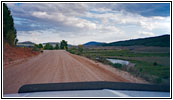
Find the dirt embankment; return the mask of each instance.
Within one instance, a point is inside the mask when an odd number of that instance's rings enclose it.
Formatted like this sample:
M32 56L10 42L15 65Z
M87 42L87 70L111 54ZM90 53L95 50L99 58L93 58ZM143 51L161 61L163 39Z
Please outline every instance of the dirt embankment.
M39 54L39 52L33 51L32 48L27 48L17 47L11 46L7 44L4 44L3 49L3 66L4 66L15 63L20 62L24 60L27 60L25 59Z

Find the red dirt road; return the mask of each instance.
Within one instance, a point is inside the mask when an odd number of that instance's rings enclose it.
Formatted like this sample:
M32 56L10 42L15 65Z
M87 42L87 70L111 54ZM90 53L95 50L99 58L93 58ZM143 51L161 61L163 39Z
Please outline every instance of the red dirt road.
M63 50L53 50L51 51L45 51L41 54L35 57L33 57L24 62L20 64L10 65L3 67L3 92L4 94L11 93L17 93L18 89L23 85L26 84L45 83L49 83L70 82L75 82L94 81L109 81L124 82L147 83L141 79L133 77L133 76L126 72L120 71L107 65L104 65L100 63L96 62L95 62L84 57L79 56L71 54Z

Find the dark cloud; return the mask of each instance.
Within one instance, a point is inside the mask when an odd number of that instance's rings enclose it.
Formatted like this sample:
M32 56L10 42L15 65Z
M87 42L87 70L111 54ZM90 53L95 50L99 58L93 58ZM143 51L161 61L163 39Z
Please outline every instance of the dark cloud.
M148 16L146 17L153 16L170 16L170 3L105 3L107 4L103 3L98 3L100 4L91 4L91 11L94 8L105 8L110 9L114 11L124 11L132 13L139 14L143 16Z
M121 10L122 10L122 9L128 12L139 14L143 16L148 16L146 17L151 16L170 16L170 4L168 3L140 3L136 4L130 3L126 4L128 3L123 3L125 4L120 4L116 7L112 9L114 10L118 10L116 9Z

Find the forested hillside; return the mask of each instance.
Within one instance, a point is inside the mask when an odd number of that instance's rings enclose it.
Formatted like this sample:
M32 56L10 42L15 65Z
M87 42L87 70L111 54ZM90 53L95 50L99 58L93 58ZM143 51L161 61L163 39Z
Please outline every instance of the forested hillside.
M154 46L165 47L169 47L170 45L170 35L161 35L163 36L151 37L147 38L135 39L130 40L122 41L115 42L102 44L104 46L132 46L136 45L149 46Z

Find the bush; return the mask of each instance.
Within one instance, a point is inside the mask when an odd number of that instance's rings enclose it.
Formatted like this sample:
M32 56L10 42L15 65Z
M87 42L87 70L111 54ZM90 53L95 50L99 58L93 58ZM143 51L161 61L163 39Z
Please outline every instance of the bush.
M40 49L34 46L32 49L34 51L40 51Z
M106 59L106 58L98 56L96 56L95 59L96 60L105 64L113 64L107 60ZM91 56L91 58L92 58L92 57Z
M78 50L81 54L83 51L83 46L82 45L78 45Z
M157 62L154 62L153 65L156 66L158 65Z
M53 50L53 46L51 44L47 43L46 44L44 47L45 50Z
M71 49L68 49L68 53L69 52L73 54L75 54L75 51Z
M38 51L43 52L43 49L42 51L43 48L41 48L42 43L41 45L39 44L40 45L34 44L34 47L31 49L34 51Z
M43 48L43 46L44 45L40 44L39 43L38 48L42 49L40 48Z
M59 49L59 44L57 43L54 49L57 49L55 50Z
M115 63L111 65L115 66L114 67L118 68L122 68L122 64L116 63Z

